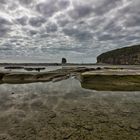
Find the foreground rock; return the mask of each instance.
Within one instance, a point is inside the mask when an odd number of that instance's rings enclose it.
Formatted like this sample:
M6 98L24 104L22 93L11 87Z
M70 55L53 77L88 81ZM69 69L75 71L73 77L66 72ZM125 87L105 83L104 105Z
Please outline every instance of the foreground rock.
M63 80L68 78L72 76L74 76L78 77L79 74L83 72L96 70L93 68L79 67L69 68L65 67L67 68L64 68L48 72L27 72L29 73L21 72L23 73L17 72L1 72L0 75L0 82L1 84L5 83L14 84L31 83L38 82L48 82L52 81L55 82Z
M104 53L98 56L97 59L97 63L103 63L117 65L136 65L140 64L140 45L134 45L136 46L127 47L120 49L118 49Z
M105 69L103 70L90 72L86 72L81 75L82 82L81 83L81 84L83 88L92 89L100 91L140 91L140 71L138 70L134 70L122 69L122 70Z

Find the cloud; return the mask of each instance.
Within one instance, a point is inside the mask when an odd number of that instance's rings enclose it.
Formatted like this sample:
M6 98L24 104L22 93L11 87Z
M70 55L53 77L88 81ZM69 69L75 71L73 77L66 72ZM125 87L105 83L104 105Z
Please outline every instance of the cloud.
M46 29L48 33L52 32L56 32L57 30L57 25L54 23L48 23Z
M27 25L28 17L26 16L22 16L24 17L17 18L16 21L23 26Z
M95 61L95 57L102 52L121 47L131 44L140 43L140 24L139 26L140 20L140 9L139 11L140 4L139 0L130 1L130 0L66 0L0 0L0 58L12 57L16 57L21 55L26 58L33 58L33 57L41 59L55 59L60 58L65 54L69 59L71 58L75 59L79 61L86 56L86 61Z
M32 26L39 27L44 23L47 21L42 17L33 17L29 19L29 24Z
M90 32L86 31L81 31L78 29L69 28L71 29L64 28L66 29L63 29L63 31L66 35L74 37L79 40L82 41L83 41L87 40L92 39L92 34Z
M125 21L125 26L128 27L133 27L138 26L139 27L140 20L140 16L139 18L138 15L130 15L128 18L130 19Z
M96 0L96 5L94 7L94 12L98 15L102 15L107 13L113 9L121 5L122 4L122 0L104 0L98 1Z
M0 17L0 24L3 25L10 25L11 24L10 21L9 21L5 18L4 17Z
M5 36L8 31L11 29L8 29L10 28L0 27L0 37L1 37Z
M0 37L2 37L8 33L9 30L10 32L10 28L11 24L10 21L9 21L6 19L2 17L0 17Z
M54 0L48 0L48 1L41 3L40 3L36 6L36 10L41 14L47 17L49 17L53 15L54 13L58 11L58 7L56 5L56 1Z
M0 0L1 5L2 4L6 4L6 0Z
M32 0L19 0L19 3L26 5L28 5L36 1Z
M32 36L37 34L39 32L36 30L29 30L29 34Z
M59 14L61 15L57 16L56 20L57 20L58 25L60 25L60 27L63 27L69 23L70 23L70 21L69 17L66 16L68 15L63 14Z
M66 9L70 4L71 3L67 0L58 0L58 7L61 9Z
M75 19L77 18L81 18L86 16L90 14L91 13L92 13L93 8L91 6L87 5L78 5L73 8L75 9L70 10L69 13L70 16Z

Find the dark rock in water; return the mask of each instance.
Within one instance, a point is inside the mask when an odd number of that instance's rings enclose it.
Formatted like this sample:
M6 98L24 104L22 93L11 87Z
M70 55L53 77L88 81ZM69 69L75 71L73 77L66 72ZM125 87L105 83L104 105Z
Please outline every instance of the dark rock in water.
M0 73L0 80L2 80L5 74L4 73Z
M102 68L101 67L97 67L96 70L101 70Z
M113 50L102 54L97 57L97 63L113 64L116 65L136 65L140 64L140 45L133 45L135 46L126 47L119 49Z
M66 58L62 58L62 62L60 63L65 64L67 63L67 59Z
M40 72L41 70L45 70L45 67L27 67L25 68L24 69L24 70L29 71L36 71Z
M7 66L3 68L7 69L23 69L25 67L15 66Z

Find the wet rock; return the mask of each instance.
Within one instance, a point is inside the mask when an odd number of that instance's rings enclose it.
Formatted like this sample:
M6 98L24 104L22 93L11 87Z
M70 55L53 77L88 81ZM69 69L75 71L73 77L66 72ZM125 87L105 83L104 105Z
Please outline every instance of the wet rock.
M89 124L85 125L84 124L83 128L88 131L93 131L93 126L91 125L87 125Z
M101 67L97 67L96 70L101 70L102 68Z
M138 123L134 123L130 125L130 128L134 130L140 130L140 125Z
M0 140L12 140L8 134L0 134Z
M53 113L53 112L49 114L49 118L51 118L52 119L56 117L56 113Z
M61 131L63 140L67 140L71 138L73 135L75 131L76 133L76 129L68 128L62 128L62 130Z

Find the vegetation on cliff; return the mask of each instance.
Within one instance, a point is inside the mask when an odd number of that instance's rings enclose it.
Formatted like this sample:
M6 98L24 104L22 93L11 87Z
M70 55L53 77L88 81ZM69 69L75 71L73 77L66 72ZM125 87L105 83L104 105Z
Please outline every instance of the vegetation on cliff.
M131 65L140 64L140 45L135 45L133 46L126 47L119 49L113 50L102 54L97 57L97 63L101 63L114 64L120 64L125 65L125 64L129 65L129 64Z

